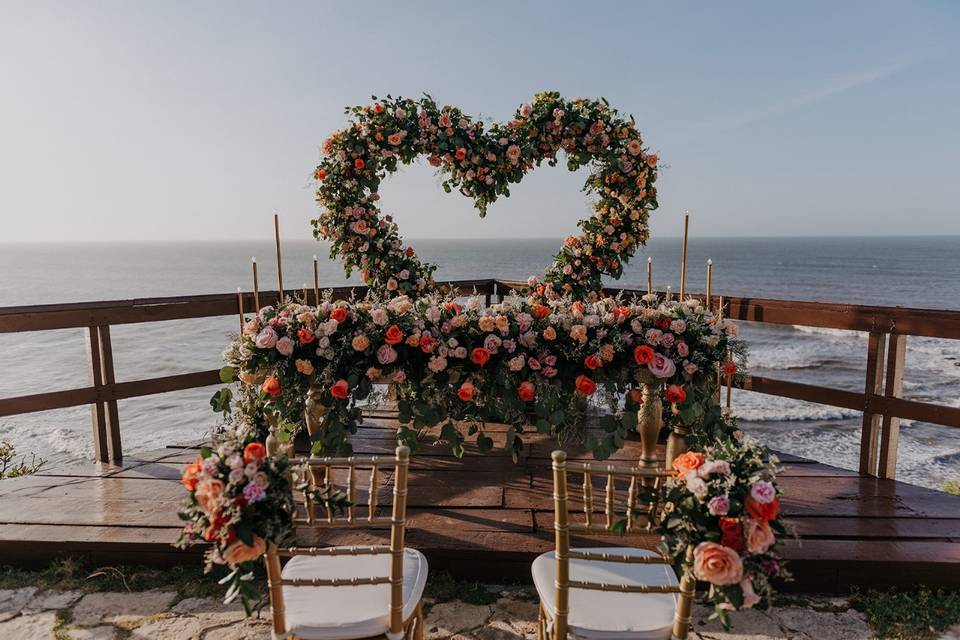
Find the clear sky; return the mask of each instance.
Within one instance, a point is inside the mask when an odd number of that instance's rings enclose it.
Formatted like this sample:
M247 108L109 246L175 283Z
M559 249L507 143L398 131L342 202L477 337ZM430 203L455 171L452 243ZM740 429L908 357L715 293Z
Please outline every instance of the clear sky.
M691 209L693 231L701 235L960 234L960 3L956 2L456 2L20 2L5 0L0 12L0 240L187 240L264 238L272 232L271 212L280 209L286 237L307 239L314 208L310 178L323 138L344 125L343 106L367 102L371 93L416 96L423 92L492 120L503 120L536 91L554 89L570 96L606 96L615 107L634 115L646 140L668 166L658 179L661 207L652 217L654 235L679 235L683 209ZM406 237L560 237L588 212L580 188L585 176L543 166L480 220L466 198L444 194L425 162L391 178L382 190L384 209L396 214Z

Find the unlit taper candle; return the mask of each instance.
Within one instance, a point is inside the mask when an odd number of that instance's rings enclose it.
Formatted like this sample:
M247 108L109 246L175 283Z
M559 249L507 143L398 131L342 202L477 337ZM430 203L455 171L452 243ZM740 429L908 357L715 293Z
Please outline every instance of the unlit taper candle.
M279 222L279 216L277 212L274 212L276 253L278 274L278 292L279 296L278 301L278 305L283 303L284 297L284 291L282 275L282 263L280 243Z
M647 266L647 273L648 295L653 293L652 265L652 257L648 257Z
M242 337L245 322L244 315L243 296L241 287L237 287L238 305L239 314L240 334Z
M254 302L258 314L261 307L259 297L258 276L257 262L255 257L252 257L253 288L254 292Z
M680 292L680 301L683 302L686 290L686 270L688 243L689 213L686 211L684 221L684 229L682 253L681 275Z
M711 310L712 296L712 284L713 266L712 259L708 259L707 263L706 282L706 307L708 311Z
M315 303L318 307L320 303L319 293L318 260L316 254L313 257L313 277L314 289Z

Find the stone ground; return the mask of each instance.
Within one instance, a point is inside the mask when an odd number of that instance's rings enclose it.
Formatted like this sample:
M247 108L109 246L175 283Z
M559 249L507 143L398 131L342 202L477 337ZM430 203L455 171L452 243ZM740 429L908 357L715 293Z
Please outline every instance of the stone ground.
M0 590L0 640L266 640L271 637L267 611L247 621L238 605L225 605L213 598L178 598L175 591L113 592L84 593L77 591L39 590L33 586L12 590ZM698 640L868 640L874 637L862 614L850 608L848 599L813 597L800 598L770 611L746 611L734 615L735 629L727 634L715 623L697 624L691 638ZM460 601L427 602L426 640L518 640L536 638L537 598L530 587L492 587L491 592L496 601L491 604L471 604ZM960 640L960 629L943 636L952 640ZM696 618L705 618L708 612L698 608Z

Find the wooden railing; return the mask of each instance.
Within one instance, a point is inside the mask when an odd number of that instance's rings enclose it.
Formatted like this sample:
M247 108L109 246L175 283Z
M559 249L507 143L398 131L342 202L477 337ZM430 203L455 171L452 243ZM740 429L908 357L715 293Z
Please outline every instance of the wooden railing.
M744 321L862 331L869 335L863 393L758 376L748 377L742 386L747 390L863 412L860 463L860 473L887 478L895 478L900 419L909 419L960 428L960 408L902 399L904 359L907 335L960 340L960 312L736 297L725 298L727 317ZM110 328L114 325L235 315L239 314L238 294L207 295L0 308L0 333L86 328L90 350L90 385L86 387L0 399L0 417L84 405L91 405L95 458L101 462L119 463L123 458L117 400L219 384L218 369L119 382L115 378ZM516 281L485 279L444 283L460 295L484 295L488 304L525 284ZM341 299L364 294L364 287L334 287L333 297ZM276 303L278 292L260 292L262 304ZM243 307L248 310L254 308L253 293L243 294ZM635 289L608 289L610 293L646 293Z

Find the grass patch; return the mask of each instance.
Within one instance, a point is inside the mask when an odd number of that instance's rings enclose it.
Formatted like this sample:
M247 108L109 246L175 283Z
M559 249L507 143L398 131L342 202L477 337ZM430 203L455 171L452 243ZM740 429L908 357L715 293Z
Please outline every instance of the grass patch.
M437 602L447 602L455 600L459 600L466 603L480 605L491 605L499 599L499 590L495 591L490 590L483 583L457 580L447 572L440 572L435 574L430 574L425 588L425 596Z
M95 592L145 591L155 589L175 590L180 598L197 597L223 598L225 587L216 582L227 573L225 568L217 567L209 574L203 574L202 567L195 565L178 565L165 569L161 569L139 566L97 566L76 557L67 557L54 561L44 570L32 571L8 566L0 568L0 590L33 585L41 589L78 590L86 593ZM266 593L264 568L258 567L256 585L262 593Z
M854 594L851 602L855 609L863 612L879 638L886 640L932 640L938 638L943 631L960 623L960 591L931 590L922 588L920 590L908 592L896 591L872 591Z

